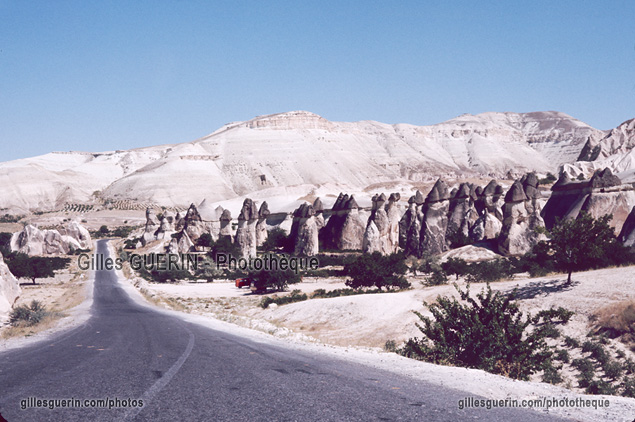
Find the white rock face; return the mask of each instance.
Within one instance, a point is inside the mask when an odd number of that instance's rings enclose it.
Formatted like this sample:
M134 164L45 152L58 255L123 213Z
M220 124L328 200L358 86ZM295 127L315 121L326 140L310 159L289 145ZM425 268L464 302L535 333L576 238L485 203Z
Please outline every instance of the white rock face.
M68 242L69 244L74 243L75 248L84 249L92 249L92 240L89 231L79 223L75 221L71 221L65 226L59 230L64 240Z
M238 218L238 225L236 233L235 242L238 246L241 253L241 257L246 258L252 258L256 257L257 248L256 247L257 242L256 237L256 226L258 219L258 210L255 204L251 199L248 198L244 201L243 206Z
M524 254L530 251L536 243L547 238L544 235L535 233L535 228L545 225L544 221L540 215L540 210L537 205L536 198L528 197L523 186L520 181L516 181L507 193L505 199L505 204L503 208L503 222L501 231L498 241L499 252L503 254L515 256Z
M635 246L635 207L634 205L631 211L622 228L621 232L619 236L619 240L623 242L625 246L629 246L631 247Z
M305 203L295 210L290 236L293 242L293 251L295 256L313 256L319 253L319 229L316 221L315 212L313 206Z
M25 226L22 231L14 233L11 238L10 244L11 250L34 256L39 255L53 255L68 254L74 250L92 248L92 243L90 235L86 229L78 223L72 222L62 229L63 235L57 230L41 230L35 226L31 225Z
M0 321L6 319L13 305L20 295L21 291L18 280L13 276L3 258L2 254L0 252Z
M401 217L401 213L396 203L400 199L400 195L395 193L391 194L387 202L386 196L383 193L379 195L375 195L372 199L373 204L370 216L367 223L362 243L362 250L367 253L378 252L387 255L398 251L399 247L399 224Z
M439 178L426 198L425 207L425 211L421 227L419 254L425 252L434 255L447 251L449 247L445 236L448 228L449 198L448 186Z
M552 186L552 193L542 212L547 228L551 228L555 222L556 218L565 219L577 218L580 212L586 212L596 219L608 214L612 215L612 219L609 223L615 230L616 236L620 232L635 203L635 188L630 184L625 184L608 169L597 170L589 180L579 181L570 181L566 173L561 176L557 183Z
M101 191L101 197L115 201L122 199L182 207L202 198L215 202L266 189L284 189L299 185L337 185L339 190L358 192L373 184L406 179L413 182L430 181L442 175L504 174L508 171L555 171L559 164L575 161L587 139L601 138L604 134L569 116L556 112L534 113L486 113L474 116L464 115L440 124L425 126L402 124L391 125L369 121L350 123L328 121L312 113L299 111L258 117L249 121L226 125L208 136L192 142L105 153L55 153L0 164L0 185L5 187L0 194L0 208L31 209L57 209L67 202L90 202L94 192Z
M631 119L623 123L616 128L610 131L602 139L593 138L589 139L581 152L577 162L565 164L562 169L574 180L580 174L586 177L590 177L595 171L608 168L614 173L618 174L623 182L635 182L635 119Z
M261 206L258 212L258 220L256 226L256 245L261 246L265 243L268 237L267 223L266 220L270 213L267 202L265 200L261 205Z

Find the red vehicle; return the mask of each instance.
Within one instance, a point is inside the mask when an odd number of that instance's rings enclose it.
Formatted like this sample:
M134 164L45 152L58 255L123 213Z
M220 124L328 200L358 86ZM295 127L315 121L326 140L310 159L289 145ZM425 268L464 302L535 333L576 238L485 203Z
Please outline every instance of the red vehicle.
M239 278L235 280L235 286L238 288L246 287L250 287L251 283L251 280L248 278Z

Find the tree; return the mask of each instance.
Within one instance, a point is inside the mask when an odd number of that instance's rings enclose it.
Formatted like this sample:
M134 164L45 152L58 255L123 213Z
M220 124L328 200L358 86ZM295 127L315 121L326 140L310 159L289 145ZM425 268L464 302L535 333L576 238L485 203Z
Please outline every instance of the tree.
M214 242L212 237L210 233L203 233L197 240L197 246L206 247L210 247L212 246Z
M463 259L450 257L447 261L441 264L443 271L449 275L455 275L458 281L459 276L467 274L469 271L469 264Z
M585 270L594 267L607 258L607 251L616 248L617 239L612 228L608 224L612 217L608 215L595 219L586 212L581 212L578 218L561 221L557 219L556 224L548 234L550 239L548 243L557 268L568 273L567 284L571 283L572 272Z
M125 226L118 226L113 232L113 236L122 238L126 238L132 232L134 228L133 227ZM106 235L108 232L108 230L106 226L102 226L102 227L106 227ZM100 227L100 232L102 231Z
M98 234L102 236L106 236L109 234L109 230L107 226L106 225L102 225L99 229Z
M214 261L217 261L217 256L221 254L229 257L230 255L237 259L241 255L238 245L232 242L231 236L221 236L218 240L211 245L211 250L208 254L211 256Z
M527 380L531 374L541 369L545 360L551 357L552 351L544 339L550 334L539 327L532 330L527 328L532 324L554 324L553 318L560 317L565 323L571 315L562 315L566 310L540 313L534 317L529 315L525 317L511 297L498 292L494 293L488 283L487 288L472 298L469 293L469 287L464 292L455 285L463 304L455 298L438 297L435 303L425 305L433 315L434 320L415 311L421 322L416 325L426 338L410 338L398 352L404 356L436 363L482 369L494 373L506 375L516 379Z
M408 268L401 253L395 253L385 256L378 252L374 252L371 254L363 254L354 261L344 266L345 273L352 278L346 281L346 285L352 288L357 289L363 287L375 287L380 291L384 286L390 288L395 287L400 289L409 287L410 283L405 279L404 275Z
M34 285L37 278L50 277L54 276L54 264L50 259L42 257L30 257L25 254L19 253L7 261L10 270L16 278L30 278Z
M288 236L286 230L276 227L268 232L267 238L262 247L263 251L273 251L279 249L285 250L289 249L291 243Z
M277 269L275 270L262 270L249 273L248 277L253 280L255 288L259 291L265 291L271 289L275 291L284 291L289 284L295 284L301 281L301 276L290 269L284 270Z

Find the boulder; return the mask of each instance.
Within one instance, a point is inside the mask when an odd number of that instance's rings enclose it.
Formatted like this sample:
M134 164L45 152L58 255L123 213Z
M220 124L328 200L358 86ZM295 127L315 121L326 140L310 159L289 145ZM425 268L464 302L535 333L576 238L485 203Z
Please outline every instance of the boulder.
M92 249L92 241L91 236L88 230L76 221L71 221L59 230L63 238L70 244L76 245L78 249Z

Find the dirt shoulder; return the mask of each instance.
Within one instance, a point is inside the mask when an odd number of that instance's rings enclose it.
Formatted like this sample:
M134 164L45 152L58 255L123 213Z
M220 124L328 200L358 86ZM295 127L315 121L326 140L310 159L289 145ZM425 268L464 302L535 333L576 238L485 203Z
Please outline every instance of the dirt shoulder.
M13 327L6 323L0 326L0 350L25 346L31 343L76 326L88 320L90 307L92 303L92 292L94 275L92 271L82 270L78 267L76 256L69 256L71 260L68 268L57 271L54 277L37 279L35 285L24 279L20 279L22 292L15 306L28 305L34 300L39 301L51 314L40 323L30 327Z

